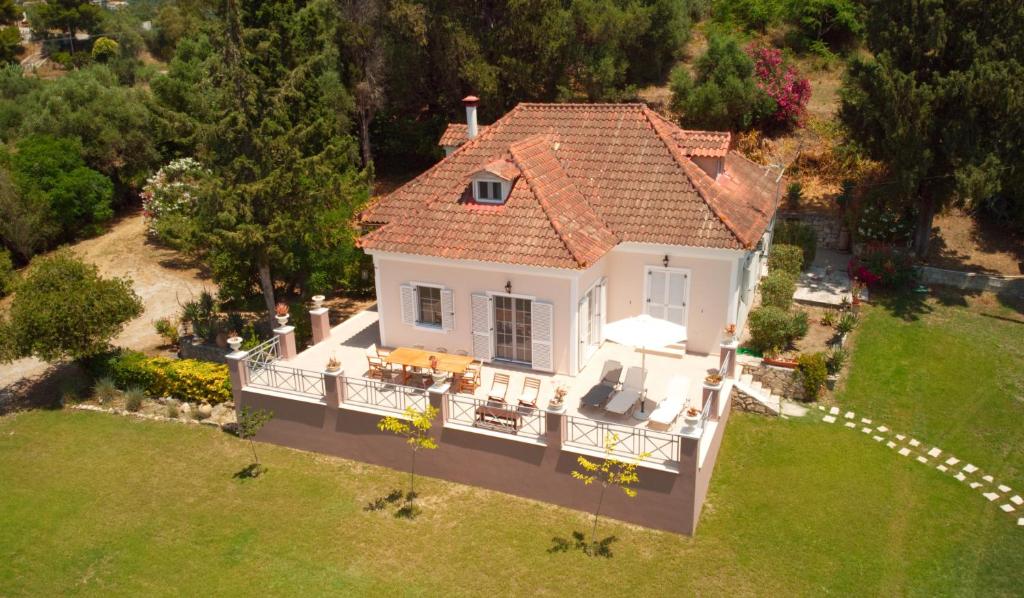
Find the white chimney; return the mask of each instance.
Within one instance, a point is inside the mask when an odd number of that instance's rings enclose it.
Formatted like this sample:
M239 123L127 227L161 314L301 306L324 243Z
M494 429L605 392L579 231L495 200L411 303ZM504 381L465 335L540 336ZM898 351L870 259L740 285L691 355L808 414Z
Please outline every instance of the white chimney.
M478 135L477 112L477 107L480 101L478 97L470 95L466 97L462 100L466 109L467 135L468 141L473 139Z

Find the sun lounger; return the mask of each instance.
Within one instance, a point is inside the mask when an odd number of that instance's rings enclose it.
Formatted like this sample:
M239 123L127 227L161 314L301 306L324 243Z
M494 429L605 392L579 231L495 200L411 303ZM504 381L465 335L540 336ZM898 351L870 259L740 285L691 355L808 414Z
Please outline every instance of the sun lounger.
M666 398L661 401L649 417L649 423L666 428L672 425L686 407L689 387L689 380L681 375L673 378L669 381Z
M608 412L621 415L625 414L631 410L636 405L643 395L646 373L639 367L634 366L627 370L625 379L622 389L614 393L604 408Z
M585 394L581 399L581 406L601 407L615 391L619 384L622 373L623 366L620 362L613 360L609 360L605 362L604 367L600 381Z

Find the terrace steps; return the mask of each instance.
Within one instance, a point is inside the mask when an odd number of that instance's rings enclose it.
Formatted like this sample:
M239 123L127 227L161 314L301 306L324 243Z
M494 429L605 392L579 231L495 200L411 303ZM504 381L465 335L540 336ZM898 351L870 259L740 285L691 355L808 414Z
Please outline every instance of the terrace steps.
M801 417L808 412L808 408L791 403L784 403L779 396L775 394L769 389L763 386L761 382L753 379L751 374L746 373L741 375L735 383L736 388L764 405L774 413L784 416Z

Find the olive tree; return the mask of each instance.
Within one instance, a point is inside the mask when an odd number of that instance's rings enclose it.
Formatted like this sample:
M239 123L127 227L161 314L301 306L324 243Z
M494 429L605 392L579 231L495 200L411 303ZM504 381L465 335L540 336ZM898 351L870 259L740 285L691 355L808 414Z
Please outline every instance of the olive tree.
M84 263L67 251L61 251L32 261L21 281L17 283L7 319L0 324L0 361L11 361L18 358L32 356L48 362L81 359L97 355L109 349L111 339L121 331L126 323L143 313L143 304L127 278L102 278L94 265Z

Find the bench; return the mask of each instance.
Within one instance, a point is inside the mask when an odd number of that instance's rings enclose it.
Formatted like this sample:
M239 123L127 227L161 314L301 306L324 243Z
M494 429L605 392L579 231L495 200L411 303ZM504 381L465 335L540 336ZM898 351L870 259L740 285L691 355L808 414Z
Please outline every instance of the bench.
M477 406L476 413L475 426L496 431L516 433L518 430L520 422L520 416L516 410L507 408L488 406Z

